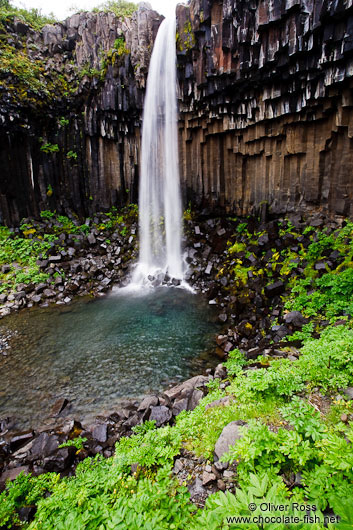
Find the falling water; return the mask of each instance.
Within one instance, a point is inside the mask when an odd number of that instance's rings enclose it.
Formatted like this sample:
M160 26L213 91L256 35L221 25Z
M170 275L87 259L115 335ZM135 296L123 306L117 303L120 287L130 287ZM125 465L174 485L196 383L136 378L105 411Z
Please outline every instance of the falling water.
M181 251L182 215L179 176L176 83L176 21L175 16L164 20L160 26L154 46L149 71L143 119L141 173L139 196L140 250L139 262L135 271L133 281L137 283L145 283L150 276L157 276L163 272L174 278L183 279L183 263Z

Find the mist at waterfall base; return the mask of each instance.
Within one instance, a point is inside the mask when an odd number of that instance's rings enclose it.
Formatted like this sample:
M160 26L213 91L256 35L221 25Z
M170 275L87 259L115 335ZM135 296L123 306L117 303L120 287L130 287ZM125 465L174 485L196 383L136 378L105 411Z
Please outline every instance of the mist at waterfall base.
M72 305L27 311L8 317L1 322L0 336L11 333L10 349L0 352L1 389L0 394L0 417L15 416L19 427L37 426L50 416L50 411L57 398L67 398L72 404L70 415L82 421L92 421L97 414L109 414L118 408L121 398L132 397L141 397L152 392L159 392L171 383L176 383L200 372L216 363L209 351L213 349L213 338L218 327L214 313L205 300L182 289L160 288L140 296L128 294L112 294L94 301L81 300Z
M132 284L142 285L161 279L167 274L169 278L183 280L183 263L181 246L182 230L182 211L180 186L178 149L176 74L176 19L175 15L165 19L160 26L154 46L149 69L143 119L141 158L141 175L139 187L139 226L140 252L139 261L132 277Z

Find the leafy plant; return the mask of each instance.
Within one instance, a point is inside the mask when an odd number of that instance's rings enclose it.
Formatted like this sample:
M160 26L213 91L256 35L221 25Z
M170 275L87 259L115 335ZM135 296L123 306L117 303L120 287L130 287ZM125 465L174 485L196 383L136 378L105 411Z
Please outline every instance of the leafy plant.
M44 143L40 148L40 150L46 153L50 153L59 152L60 149L59 148L58 144Z
M87 438L85 438L77 437L64 443L60 445L59 444L59 449L62 448L70 447L74 447L79 451L81 451L83 449L85 441L86 442L87 442Z
M75 152L70 150L71 151L68 151L66 155L67 159L72 159L77 160L78 156L79 155Z

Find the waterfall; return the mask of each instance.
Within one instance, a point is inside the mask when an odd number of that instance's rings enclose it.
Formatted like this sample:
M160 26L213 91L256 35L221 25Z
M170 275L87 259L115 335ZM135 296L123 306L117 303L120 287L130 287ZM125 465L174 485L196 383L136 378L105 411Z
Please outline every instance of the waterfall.
M147 283L149 277L160 277L166 273L172 278L183 279L183 263L181 249L182 225L182 212L179 176L177 99L176 88L176 20L175 15L164 20L160 26L154 46L149 70L143 118L142 139L141 172L139 191L140 252L139 261L133 276L133 283Z

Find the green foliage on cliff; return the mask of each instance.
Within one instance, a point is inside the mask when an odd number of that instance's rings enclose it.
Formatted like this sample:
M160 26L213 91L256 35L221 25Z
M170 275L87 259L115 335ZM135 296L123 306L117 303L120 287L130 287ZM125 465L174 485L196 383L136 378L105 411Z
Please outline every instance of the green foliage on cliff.
M44 60L34 60L29 54L25 43L19 42L17 46L7 43L8 35L6 32L0 36L0 80L12 97L14 101L23 104L40 107L49 101L59 97L67 97L74 94L77 88L74 83L70 85L67 80L64 74L55 73L55 75L47 75Z
M118 17L131 17L133 13L137 10L137 6L135 3L124 0L108 0L95 8L94 7L93 12L98 12L102 11L107 12L112 12Z
M51 13L49 16L43 15L40 9L33 8L29 9L19 8L14 6L7 0L0 0L0 25L4 22L13 22L15 17L35 30L41 30L45 24L53 24L58 21L55 16Z
M189 22L184 25L184 27L179 34L179 32L176 33L176 42L177 48L180 52L187 51L191 50L195 46L196 42L195 34L194 33L190 22Z
M36 53L37 47L34 43L28 44L26 37L21 31L27 32L25 28L16 32L13 30L15 19L26 25L33 30L40 31L44 25L57 22L53 17L44 17L38 9L27 10L14 7L4 0L0 7L0 81L4 87L14 103L41 108L52 100L71 96L76 93L77 83L72 80L68 81L68 77L65 71L60 72L47 69L47 58Z

